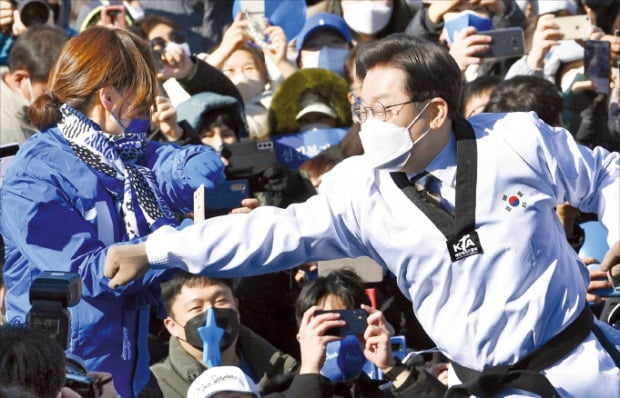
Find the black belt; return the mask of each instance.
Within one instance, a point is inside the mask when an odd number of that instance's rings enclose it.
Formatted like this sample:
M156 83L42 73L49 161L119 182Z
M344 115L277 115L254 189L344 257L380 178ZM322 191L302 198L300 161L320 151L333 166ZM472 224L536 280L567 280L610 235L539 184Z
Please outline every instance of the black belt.
M466 381L462 384L453 386L446 393L445 398L459 398L474 395L481 397L488 397L494 395L503 389L514 388L539 394L542 398L550 398L561 397L545 376L540 372L560 360L580 345L593 329L593 315L587 303L579 316L566 328L543 345L512 365L488 367L482 371L478 371L467 368L454 362L450 363L460 380Z

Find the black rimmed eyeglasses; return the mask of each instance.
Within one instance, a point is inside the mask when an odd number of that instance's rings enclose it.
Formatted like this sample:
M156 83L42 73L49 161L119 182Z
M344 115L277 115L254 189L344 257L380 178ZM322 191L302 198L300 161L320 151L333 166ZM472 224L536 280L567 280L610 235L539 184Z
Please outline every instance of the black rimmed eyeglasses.
M397 116L404 105L416 102L422 101L413 99L411 100L395 104L387 105L383 105L380 101L375 101L370 104L370 106L364 106L361 102L357 102L352 106L352 110L354 114L358 117L361 123L364 123L368 118L372 118L384 121L388 120L388 114L394 113ZM394 112L390 109L401 105L401 108Z

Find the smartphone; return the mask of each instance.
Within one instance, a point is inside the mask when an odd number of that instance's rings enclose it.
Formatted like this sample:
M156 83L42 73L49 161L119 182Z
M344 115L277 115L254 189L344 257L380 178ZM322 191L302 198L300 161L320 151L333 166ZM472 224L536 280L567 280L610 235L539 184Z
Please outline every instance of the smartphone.
M611 53L610 42L601 40L586 40L584 43L584 73L589 80L593 81L596 85L596 93L609 94L610 90L610 75L611 71L610 62Z
M500 29L483 32L481 34L492 36L492 40L490 43L490 48L485 52L476 54L477 57L488 59L494 59L514 57L519 57L524 55L524 33L522 28L518 27L514 27L510 28Z
M347 323L341 327L330 328L324 334L338 336L355 335L359 335L363 334L367 326L367 319L368 315L366 311L362 309L347 309L343 310L320 310L315 312L315 316L324 313L340 313L340 320L343 320Z
M225 170L226 175L228 179L238 179L249 178L253 176L255 168L259 169L277 163L276 155L273 141L269 140L259 141L251 141L247 140L232 144L224 144L221 155L227 159L229 163Z
M239 179L235 180L226 180L222 181L210 192L206 192L203 185L196 189L194 193L194 221L197 222L215 216L226 214L231 210L240 207L243 199L249 197L249 182L245 179Z
M587 34L587 29L592 25L589 15L571 15L569 16L563 16L557 17L553 20L559 27L559 29L563 35L563 40L568 40L583 39Z
M235 208L241 207L241 201L249 196L249 182L245 179L238 179L236 180L226 180L222 181L210 192L206 194L205 203L207 217L226 213Z
M249 0L241 0L242 12L244 16L244 19L248 21L247 33L257 45L264 47L268 45L264 32L266 27L265 8L265 1Z
M110 5L102 7L101 16L101 21L104 26L116 26L122 28L126 28L125 9L123 5Z

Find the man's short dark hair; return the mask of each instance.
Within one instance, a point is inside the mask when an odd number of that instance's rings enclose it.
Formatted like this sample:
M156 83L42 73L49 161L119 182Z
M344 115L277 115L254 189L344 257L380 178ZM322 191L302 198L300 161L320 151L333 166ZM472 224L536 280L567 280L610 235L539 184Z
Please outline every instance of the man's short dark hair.
M524 112L535 111L542 120L546 123L553 126L561 126L561 116L563 105L563 100L558 88L551 82L541 77L522 75L524 76L516 76L510 79L500 82L493 91L485 108L485 112L492 112L496 113L505 112Z
M176 298L180 293L183 287L199 287L215 285L220 285L227 286L234 294L233 285L233 281L230 279L218 278L212 278L194 274L184 271L178 271L173 278L165 282L161 283L161 294L164 305L169 316L171 316L172 310L172 306Z
M353 270L345 269L334 270L325 276L321 276L307 283L302 289L295 303L295 312L297 323L300 323L304 313L312 306L317 304L319 300L329 295L335 296L341 299L346 309L351 309L358 308L363 304L370 305L370 300L366 293L362 280Z
M450 117L454 117L460 106L462 83L462 74L456 62L446 49L425 39L398 33L393 34L364 46L363 50L359 53L356 64L356 72L359 79L363 80L368 70L378 65L388 65L403 70L407 75L406 89L411 99L417 102L436 97L443 98L448 104Z
M17 38L11 48L8 59L9 70L14 71L20 69L27 70L30 74L32 78L42 81L47 81L51 70L57 60L64 45L69 39L68 34L59 27L46 25L34 25L29 28L21 35Z
M55 397L64 385L65 381L65 353L58 343L46 333L23 325L7 324L0 326L0 385L5 387L18 386L30 389L39 397Z

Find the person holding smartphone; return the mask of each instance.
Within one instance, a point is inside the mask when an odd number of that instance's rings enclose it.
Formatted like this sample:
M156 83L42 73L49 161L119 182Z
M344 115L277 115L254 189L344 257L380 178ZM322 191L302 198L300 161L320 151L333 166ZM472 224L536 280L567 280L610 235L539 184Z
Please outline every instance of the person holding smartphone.
M266 396L270 398L287 397L324 398L357 396L374 397L442 397L447 388L428 372L404 365L393 356L390 340L395 331L379 310L372 308L361 279L350 269L341 269L317 278L304 285L296 301L295 310L299 328L297 336L301 352L301 361L299 372L286 392ZM382 372L382 379L371 379L363 370L369 361ZM364 312L364 326L360 329L346 323L355 322L355 313Z
M219 217L180 230L163 228L150 235L144 244L113 247L108 253L106 274L115 287L139 277L153 266L180 268L204 275L238 277L288 269L303 262L369 256L395 275L400 290L412 302L412 310L441 353L449 358L456 375L449 381L454 391L476 396L481 381L493 396L565 395L617 398L620 394L619 331L593 317L586 303L588 274L570 244L553 208L566 201L584 212L594 212L608 232L609 256L600 266L611 278L620 276L620 204L620 154L598 147L592 150L577 144L567 130L545 124L533 113L481 113L466 120L459 114L462 82L461 70L445 48L426 40L405 35L393 35L366 45L357 58L356 71L362 81L361 104L355 109L361 122L360 137L365 155L346 158L323 177L320 193L284 209L262 206L248 214ZM266 244L247 244L250 238Z

